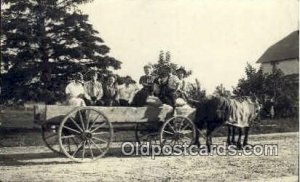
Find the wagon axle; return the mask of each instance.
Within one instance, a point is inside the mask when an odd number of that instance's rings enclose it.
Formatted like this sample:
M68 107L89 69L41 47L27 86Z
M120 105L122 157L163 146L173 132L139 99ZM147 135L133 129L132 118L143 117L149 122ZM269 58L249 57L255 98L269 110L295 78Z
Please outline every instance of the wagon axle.
M83 140L87 140L92 139L93 135L93 133L87 130L87 131L82 132L81 137Z

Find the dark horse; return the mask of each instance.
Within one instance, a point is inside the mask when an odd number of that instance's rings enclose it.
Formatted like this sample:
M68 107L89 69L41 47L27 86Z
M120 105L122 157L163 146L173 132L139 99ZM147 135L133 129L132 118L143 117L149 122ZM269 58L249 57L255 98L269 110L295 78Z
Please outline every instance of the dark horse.
M227 125L228 121L229 121L235 118L236 114L240 114L236 109L232 104L234 99L230 99L223 97L217 96L213 96L209 98L206 98L200 101L193 101L192 103L196 108L196 114L194 122L196 126L199 130L196 131L196 137L197 139L195 144L200 146L199 137L199 133L202 129L206 129L206 142L207 148L210 153L211 149L212 141L212 136L216 129L224 125ZM259 108L255 101L249 97L245 97L245 100L238 102L245 102L241 107L247 107L247 109L243 108L239 111L243 114L243 112L247 111L246 116L252 116L246 119L251 119L256 118L252 115L256 115ZM234 141L234 132L233 132L236 127L229 124L228 127L228 134L227 141L229 145ZM249 127L245 127L244 131L245 135L243 145L247 145ZM241 128L238 127L240 132L238 142L241 142ZM233 138L230 140L230 136Z

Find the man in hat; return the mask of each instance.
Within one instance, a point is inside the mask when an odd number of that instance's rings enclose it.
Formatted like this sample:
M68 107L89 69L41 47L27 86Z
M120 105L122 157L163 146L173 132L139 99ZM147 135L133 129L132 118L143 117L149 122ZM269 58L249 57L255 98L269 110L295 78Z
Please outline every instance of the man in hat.
M160 88L158 89L159 93L156 93L161 101L166 104L171 105L169 106L175 107L175 104L177 97L176 93L179 88L179 81L178 77L172 74L171 73L171 68L167 65L163 65L159 70L159 76L155 82L155 87L156 87Z
M68 105L81 106L86 106L85 101L82 99L86 99L91 100L90 96L87 94L86 93L83 84L83 75L80 73L76 73L74 77L74 80L72 81L66 86L65 91L67 97L67 101Z

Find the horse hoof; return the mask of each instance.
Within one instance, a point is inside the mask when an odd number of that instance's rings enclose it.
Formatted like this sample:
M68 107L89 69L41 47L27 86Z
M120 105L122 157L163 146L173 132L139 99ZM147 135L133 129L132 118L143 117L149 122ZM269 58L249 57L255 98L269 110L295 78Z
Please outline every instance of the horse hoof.
M237 150L239 150L243 149L242 145L241 144L237 144L236 146Z

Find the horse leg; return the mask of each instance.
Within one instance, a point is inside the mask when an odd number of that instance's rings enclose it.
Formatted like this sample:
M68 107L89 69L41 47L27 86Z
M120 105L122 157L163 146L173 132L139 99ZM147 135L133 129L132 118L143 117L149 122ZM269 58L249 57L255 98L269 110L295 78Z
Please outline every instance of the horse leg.
M213 126L209 125L207 127L206 140L206 144L209 154L211 152L212 146L211 147L212 143L212 135L214 128Z
M196 129L196 136L195 140L194 145L197 145L198 149L200 147L199 134L200 136L199 129Z
M231 135L231 129L232 129L230 125L228 125L228 131L227 140L227 144L228 146L231 145L230 137Z
M249 145L248 144L248 137L249 131L249 127L245 127L244 130L244 136L245 134L244 139L243 146Z
M236 127L235 126L231 126L232 128L232 134L231 143L235 145L236 145L235 138L235 131Z
M242 148L241 140L242 134L242 130L239 126L238 128L238 132L239 132L237 144L237 148L240 149Z

